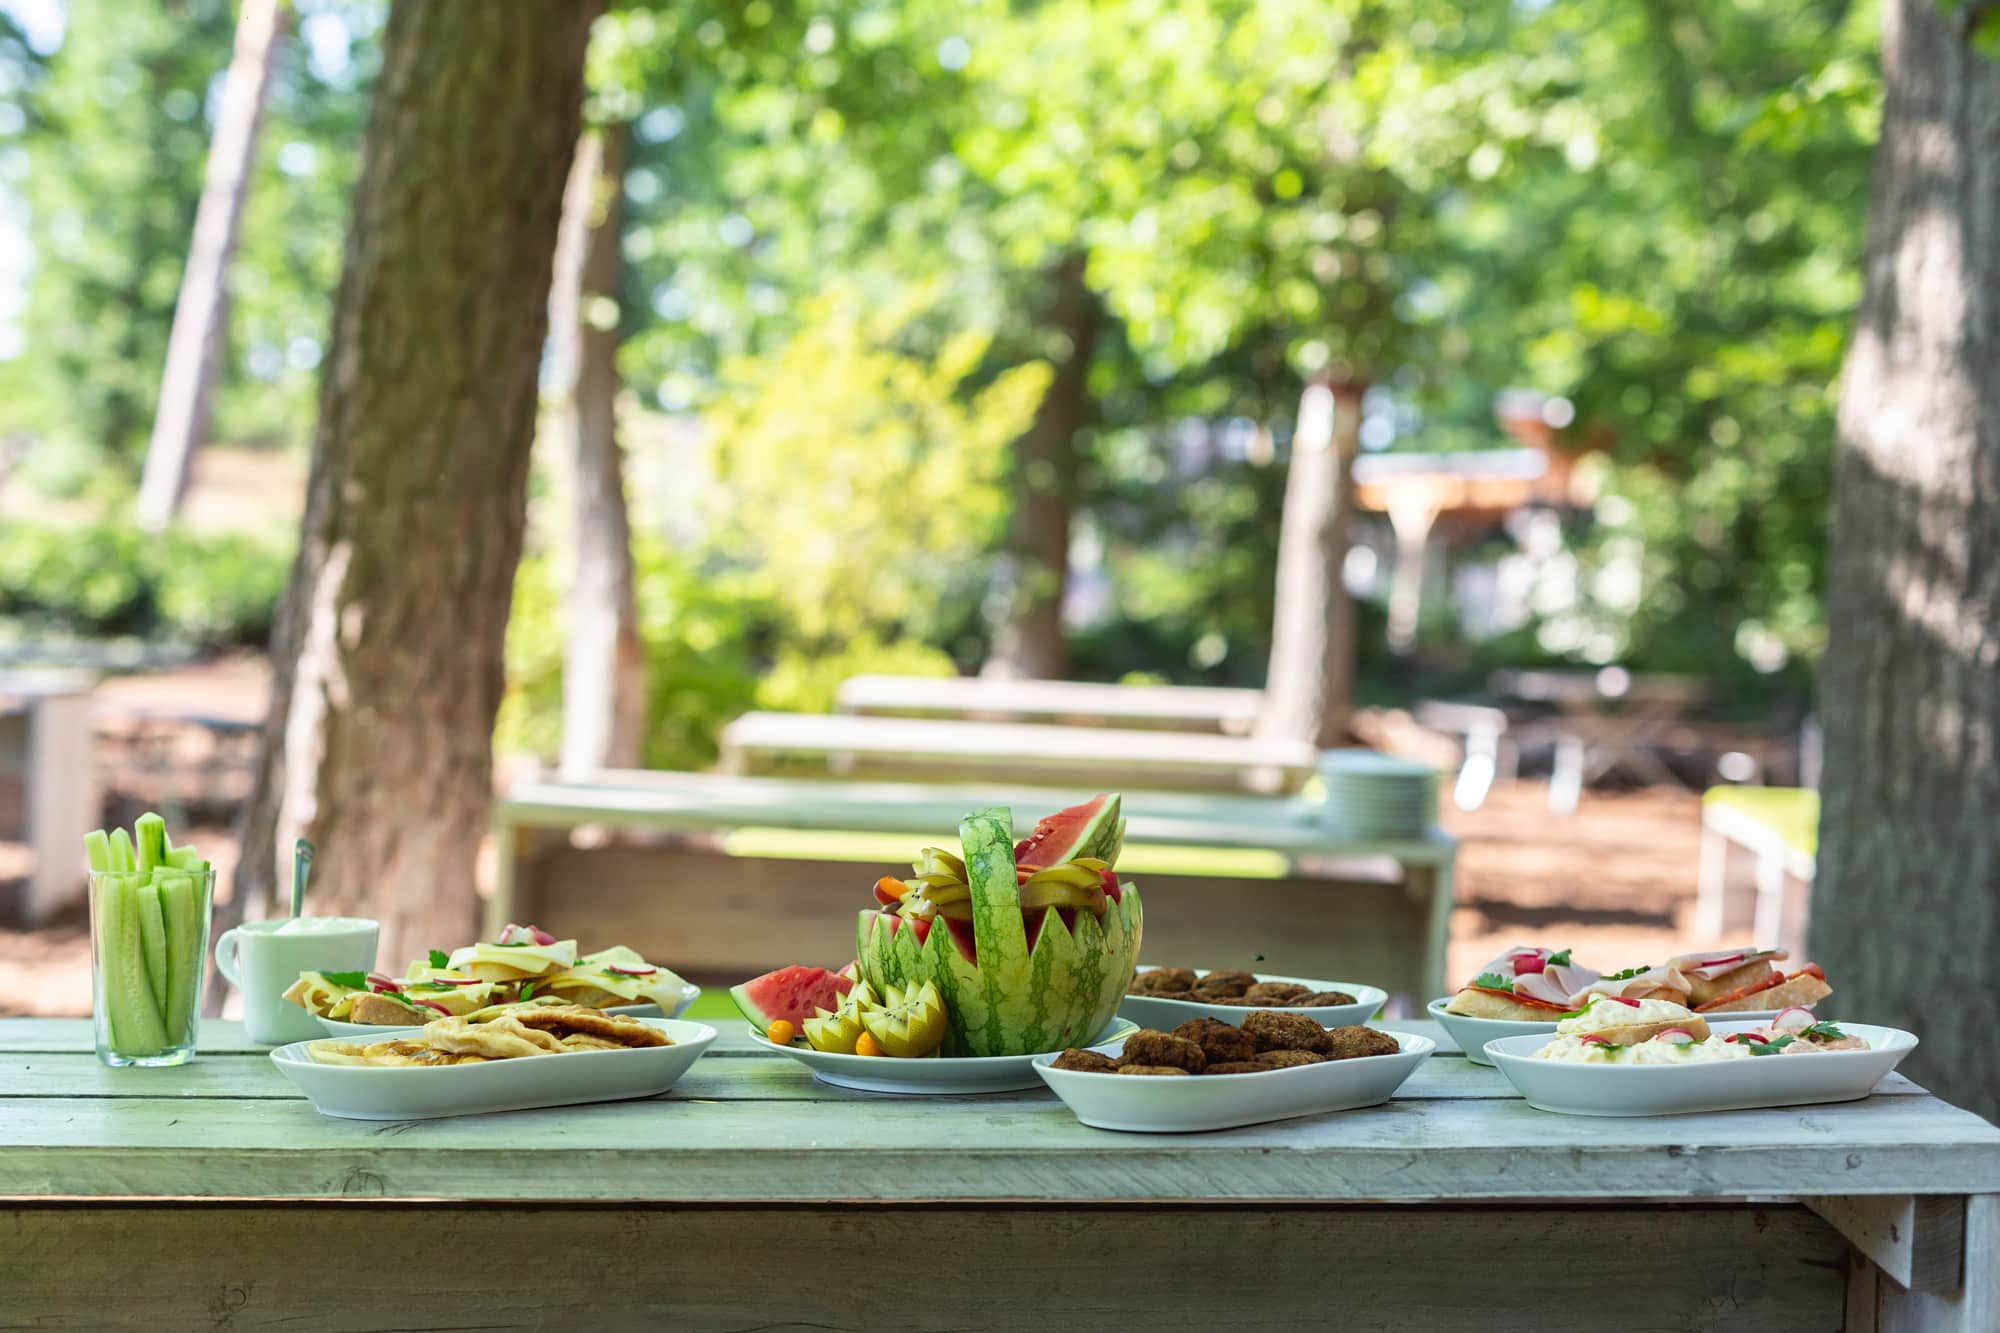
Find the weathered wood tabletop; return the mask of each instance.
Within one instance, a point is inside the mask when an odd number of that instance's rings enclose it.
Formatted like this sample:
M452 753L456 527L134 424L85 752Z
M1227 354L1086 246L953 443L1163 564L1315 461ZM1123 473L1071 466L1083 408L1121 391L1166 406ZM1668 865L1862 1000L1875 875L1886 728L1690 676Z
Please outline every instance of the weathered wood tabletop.
M661 1099L443 1121L362 1123L319 1117L234 1023L206 1023L200 1060L177 1070L110 1070L95 1062L82 1020L0 1020L0 1326L536 1327L587 1312L600 1326L896 1328L1456 1328L1545 1330L1552 1312L1589 1310L1592 1327L1699 1329L2000 1329L2000 1130L1893 1075L1864 1103L1670 1118L1596 1121L1529 1109L1495 1071L1468 1063L1429 1023L1386 1024L1440 1038L1441 1048L1384 1107L1219 1133L1144 1137L1086 1129L1049 1093L910 1099L842 1091L752 1044L735 1022L673 1092Z

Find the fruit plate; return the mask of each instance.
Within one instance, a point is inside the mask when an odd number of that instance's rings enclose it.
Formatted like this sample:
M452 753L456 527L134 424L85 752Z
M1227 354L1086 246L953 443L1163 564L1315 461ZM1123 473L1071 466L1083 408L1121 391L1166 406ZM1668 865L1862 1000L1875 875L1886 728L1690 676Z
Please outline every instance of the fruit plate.
M683 986L680 997L671 1013L664 1013L660 1005L651 1003L616 1006L605 1009L606 1013L643 1018L677 1018L686 1011L701 994L699 987L690 983ZM352 1023L319 1016L316 1021L331 1036L346 1039L378 1038L387 1033L404 1031L408 1028Z
M1262 981L1294 983L1311 987L1315 991L1340 991L1355 996L1355 1004L1336 1006L1304 1007L1281 1005L1238 1006L1213 1004L1160 997L1127 995L1120 1004L1118 1015L1131 1020L1143 1027L1166 1031L1195 1018L1208 1017L1240 1027L1246 1014L1261 1008L1301 1013L1330 1028L1364 1023L1379 1010L1388 998L1386 990L1353 982L1331 982L1285 976L1259 974ZM1139 973L1155 970L1141 965Z
M1556 1033L1557 1021L1528 1021L1493 1019L1455 1015L1444 1011L1452 997L1436 998L1426 1006L1428 1015L1442 1026L1473 1063L1491 1066L1495 1063L1485 1053L1488 1043L1498 1039L1534 1035L1547 1039ZM1778 1010L1730 1012L1729 1021L1744 1020L1767 1023L1778 1015Z
M1858 1100L1865 1097L1917 1046L1917 1037L1904 1030L1842 1021L1840 1028L1869 1042L1870 1050L1816 1052L1683 1065L1620 1065L1563 1062L1534 1058L1548 1037L1536 1034L1499 1039L1487 1047L1494 1064L1534 1108L1561 1114L1628 1117L1669 1115ZM1719 1034L1763 1028L1759 1022L1711 1023L1711 1031Z
M448 1066L375 1068L314 1063L303 1041L282 1046L269 1053L278 1070L309 1098L318 1112L329 1117L365 1120L413 1120L649 1097L668 1091L715 1039L718 1031L708 1024L668 1019L641 1019L666 1033L673 1045L610 1051L585 1051ZM373 1028L371 1035L385 1036L400 1030Z
M970 1095L1035 1089L1042 1084L1034 1066L1043 1055L987 1057L947 1057L912 1059L879 1056L869 1057L816 1051L804 1046L779 1046L752 1028L750 1038L756 1045L792 1058L811 1069L815 1078L830 1085L863 1091L921 1095ZM1139 1027L1135 1024L1115 1016L1091 1046L1120 1043ZM1050 1052L1046 1057L1052 1059L1061 1052Z
M1055 1055L1035 1057L1035 1071L1086 1125L1109 1130L1162 1133L1211 1131L1377 1105L1387 1101L1436 1047L1428 1037L1394 1032L1400 1048L1397 1054L1353 1058L1252 1073L1180 1077L1119 1075L1054 1069Z

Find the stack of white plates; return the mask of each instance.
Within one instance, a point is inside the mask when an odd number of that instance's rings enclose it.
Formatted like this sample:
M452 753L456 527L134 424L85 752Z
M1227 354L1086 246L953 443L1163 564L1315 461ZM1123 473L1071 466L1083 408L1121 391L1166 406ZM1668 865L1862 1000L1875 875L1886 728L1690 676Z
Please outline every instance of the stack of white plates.
M1318 765L1327 803L1325 818L1329 826L1351 837L1374 839L1420 838L1436 821L1439 771L1423 763L1365 750L1352 749L1326 752Z

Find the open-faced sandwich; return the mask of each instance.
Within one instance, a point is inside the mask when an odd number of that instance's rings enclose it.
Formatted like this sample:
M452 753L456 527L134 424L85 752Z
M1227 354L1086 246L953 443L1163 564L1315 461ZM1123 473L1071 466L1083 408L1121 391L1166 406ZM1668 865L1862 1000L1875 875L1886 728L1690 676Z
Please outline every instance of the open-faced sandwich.
M1702 1015L1665 1000L1634 1001L1599 994L1580 1010L1560 1020L1555 1038L1535 1052L1536 1058L1577 1063L1637 1065L1673 1065L1731 1060L1776 1054L1868 1049L1868 1043L1799 1006L1783 1010L1765 1029L1716 1034Z
M1809 962L1790 974L1773 965L1789 957L1783 949L1751 949L1683 955L1670 960L1668 966L1678 969L1690 982L1690 1006L1703 1013L1720 1013L1775 1010L1794 1005L1815 1005L1833 992L1818 965Z
M333 1040L314 1041L307 1048L315 1063L383 1067L431 1067L583 1051L644 1048L673 1044L662 1031L637 1019L582 1006L528 1003L493 1006L467 1014L436 1019L414 1035L373 1043Z
M1706 1014L1767 1012L1788 1006L1817 1004L1832 992L1821 969L1811 962L1788 974L1773 965L1789 956L1780 949L1743 949L1683 955L1661 964L1602 974L1572 961L1570 951L1523 947L1512 949L1490 963L1446 1004L1444 1012L1467 1017L1534 1022L1553 1022L1599 995L1637 1001L1662 1000Z
M682 978L670 970L650 963L633 950L619 945L579 957L576 940L559 940L535 927L508 924L495 940L477 942L450 953L432 949L426 959L413 961L400 978L377 972L304 972L282 997L325 1019L372 1026L416 1026L444 1017L460 1017L493 1005L540 997L596 1008L652 1003L671 1014L681 1003L688 987Z

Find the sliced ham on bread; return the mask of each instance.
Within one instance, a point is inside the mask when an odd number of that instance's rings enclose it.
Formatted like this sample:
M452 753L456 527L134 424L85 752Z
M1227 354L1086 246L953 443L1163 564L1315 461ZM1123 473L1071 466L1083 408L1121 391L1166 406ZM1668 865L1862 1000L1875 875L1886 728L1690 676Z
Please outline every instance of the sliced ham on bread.
M1669 960L1668 966L1678 969L1690 984L1690 1003L1697 1008L1778 974L1772 966L1772 962L1788 956L1784 950L1747 949L1729 953L1715 953L1680 956Z
M1695 1006L1698 1012L1706 1014L1752 1011L1782 1010L1793 1005L1811 1007L1833 992L1817 964L1808 963L1802 969L1788 976L1771 972L1732 991Z
M1555 1022L1572 1007L1566 1003L1554 1003L1532 999L1507 992L1477 987L1468 987L1459 991L1446 1007L1446 1012L1460 1016L1531 1022Z

